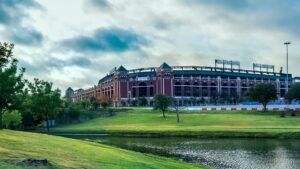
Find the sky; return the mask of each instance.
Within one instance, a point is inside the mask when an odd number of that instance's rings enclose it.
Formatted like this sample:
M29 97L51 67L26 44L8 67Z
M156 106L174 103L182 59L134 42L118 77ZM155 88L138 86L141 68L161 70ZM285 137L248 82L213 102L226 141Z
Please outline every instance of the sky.
M252 63L258 63L275 65L276 72L282 67L286 70L286 47L282 44L286 41L293 42L289 47L289 70L295 76L300 76L299 66L300 56L300 1L296 0L159 0L152 1L141 0L0 0L0 42L15 43L14 56L18 58L20 65L26 68L25 78L30 80L37 78L53 82L55 87L59 88L63 91L70 86L74 89L91 87L97 84L98 80L104 76L112 69L121 65L128 69L144 67L157 67L166 61L169 65L196 66L214 66L214 59L241 61L241 67L245 69L252 69Z

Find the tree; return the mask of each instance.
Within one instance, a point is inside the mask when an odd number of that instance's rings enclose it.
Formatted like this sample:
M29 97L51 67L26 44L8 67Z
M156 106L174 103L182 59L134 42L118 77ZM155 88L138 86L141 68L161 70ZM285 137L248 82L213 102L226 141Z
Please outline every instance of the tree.
M153 106L154 110L158 110L162 111L164 119L165 117L165 111L167 110L171 103L171 101L170 97L160 94L157 94L156 96L155 94Z
M138 101L138 105L143 107L147 105L147 99L143 97L144 98L139 98Z
M24 68L20 69L19 74L18 71L18 66L17 68L18 60L13 57L13 53L12 51L14 47L14 45L13 44L3 43L0 42L0 129L2 129L2 110L6 108L9 109L13 105L17 95L21 92L24 86L23 74L26 70Z
M52 83L45 81L37 79L36 80L35 78L33 83L29 82L28 86L30 90L30 99L32 112L34 112L35 116L41 118L46 121L47 128L48 134L50 130L49 122L49 119L55 117L61 107L62 103L62 101L60 97L61 93L59 89L52 89Z
M84 99L77 102L78 106L79 105L84 109L88 109L89 101Z
M292 85L288 92L286 96L287 100L291 102L293 100L300 100L300 83L296 83Z
M277 98L276 93L276 89L274 85L270 84L258 84L252 87L251 87L248 93L249 98L254 101L258 101L263 105L264 109L265 112L268 102Z
M131 100L130 105L134 107L138 106L137 105L138 100L137 102L137 100Z
M4 112L2 116L4 117L2 117L3 125L6 127L4 128L10 129L14 129L19 126L22 122L22 117L21 113L17 110L10 111L8 110L4 110Z
M111 102L110 98L107 96L103 95L100 100L100 103L103 109L106 109L109 105L110 107Z
M90 99L90 103L93 109L93 110L97 110L97 108L98 108L100 104L96 98L97 97L91 97Z
M181 111L182 107L179 106L179 102L178 99L174 98L172 101L172 106L176 113L177 123L181 122L180 121L180 119L179 112Z

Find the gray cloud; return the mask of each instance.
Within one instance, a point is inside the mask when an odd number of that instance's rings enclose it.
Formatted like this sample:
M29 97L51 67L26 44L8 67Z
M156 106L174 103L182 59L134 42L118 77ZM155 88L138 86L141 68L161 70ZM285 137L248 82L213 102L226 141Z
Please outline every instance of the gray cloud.
M10 41L14 43L28 46L40 44L43 40L44 38L42 34L38 31L31 27L25 26L24 26L23 22L24 18L28 17L27 14L27 10L33 8L37 9L41 9L42 7L34 0L1 0L0 3L0 24L4 25L6 34L6 36Z
M201 5L207 5L221 7L226 8L232 10L238 10L245 9L249 4L248 0L184 0L185 3L192 5L198 4Z
M34 0L1 0L0 3L0 24L4 24L17 23L19 22L27 15L25 11L29 8L40 8L41 6Z
M295 77L299 74L297 68L297 59L299 60L299 51L296 50L300 41L300 20L300 1L294 0L185 0L176 1L172 0L148 1L130 1L120 0L116 1L104 0L61 0L57 1L49 0L40 1L36 0L0 0L0 17L0 38L9 39L16 42L16 56L20 56L20 64L27 68L26 75L52 81L63 90L68 86L85 88L93 85L112 68L123 64L127 69L150 66L159 66L164 60L172 65L197 65L212 66L215 58L233 60L241 60L242 68L251 69L251 63L256 62L274 64L278 70L280 66L284 66L285 50L282 42L286 40L292 41L290 52L290 67ZM38 1L47 11L46 15L38 13ZM29 44L33 44L38 48L31 48ZM69 4L68 8L61 7ZM2 3L9 7L4 8ZM6 5L11 2L15 4ZM43 35L37 31L42 31Z
M83 67L87 67L91 65L92 63L90 59L86 57L80 56L74 56L72 59L68 60L64 60L49 56L50 57L45 57L45 59L40 59L42 58L37 59L32 62L28 62L28 61L21 58L20 61L20 65L21 67L25 67L27 72L28 72L31 74L44 73L55 70L61 70L65 67L70 67L74 66Z
M215 14L215 18L222 19L228 22L235 22L238 17L243 18L236 21L239 23L232 23L239 27L249 27L253 28L253 26L259 28L275 30L282 31L287 31L288 33L300 35L300 22L296 21L300 18L300 1L294 0L265 0L261 1L247 0L192 0L184 0L183 2L188 5L194 7L198 5L203 7L210 8Z
M109 4L108 0L88 0L90 4L95 6L98 7L103 8L104 7L105 8L110 7L110 2Z
M101 28L94 31L91 36L80 36L69 39L63 40L62 44L65 48L73 50L79 52L122 52L133 49L138 49L141 45L145 45L147 43L146 42L145 38L135 32L119 28Z
M13 28L13 31L12 29L10 33L9 31L9 39L11 39L13 43L20 44L27 46L27 45L31 46L34 45L38 45L43 42L44 37L42 34L34 29L29 28L25 27L20 27L22 28Z
M85 0L84 5L84 10L88 13L92 11L92 12L96 11L101 12L105 11L106 12L112 9L112 4L107 0Z

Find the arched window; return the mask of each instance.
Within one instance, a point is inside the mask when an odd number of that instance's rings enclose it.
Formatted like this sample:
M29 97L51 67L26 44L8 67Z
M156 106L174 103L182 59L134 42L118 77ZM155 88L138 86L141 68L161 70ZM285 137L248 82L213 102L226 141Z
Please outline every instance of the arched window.
M134 97L135 99L136 95L136 88L132 88L132 97Z
M141 82L140 84L139 82L139 97L146 97L147 95L147 84L145 82Z
M191 90L190 83L189 82L185 82L184 85L184 96L191 96Z
M195 82L193 85L193 96L195 97L199 97L200 95L199 83Z
M111 94L113 97L114 93L114 88L113 87L109 88L111 89Z
M182 95L181 90L181 83L180 82L176 82L174 88L175 96L181 96Z
M203 97L207 97L208 95L208 87L203 87L202 90L202 95Z

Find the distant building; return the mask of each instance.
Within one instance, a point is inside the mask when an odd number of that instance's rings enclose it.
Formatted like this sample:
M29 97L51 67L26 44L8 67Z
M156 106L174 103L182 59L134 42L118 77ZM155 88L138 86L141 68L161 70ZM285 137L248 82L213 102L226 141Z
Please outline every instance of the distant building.
M262 70L262 66L258 71L253 66L253 70L246 70L238 68L233 68L232 63L230 68L222 67L217 67L217 61L215 67L195 66L171 66L165 63L158 67L141 68L128 70L122 66L115 68L108 74L99 80L98 85L88 89L74 91L71 97L74 101L77 100L88 99L93 96L99 99L103 96L110 97L116 107L124 103L127 104L128 100L134 100L140 98L146 98L150 102L156 94L162 94L178 98L183 100L188 98L205 99L216 97L237 98L243 96L248 90L252 86L256 84L265 83L273 84L276 88L278 98L284 97L288 87L295 81L294 80L291 74L278 73L274 72L274 66L272 67L273 71L266 70ZM71 94L71 90L69 88L66 93ZM288 86L286 82L288 76Z
M74 94L74 90L70 87L66 90L65 95L65 97L68 98L72 98L73 94Z

